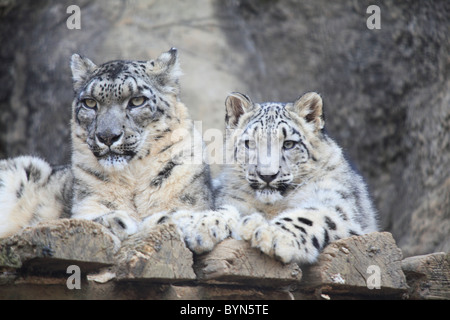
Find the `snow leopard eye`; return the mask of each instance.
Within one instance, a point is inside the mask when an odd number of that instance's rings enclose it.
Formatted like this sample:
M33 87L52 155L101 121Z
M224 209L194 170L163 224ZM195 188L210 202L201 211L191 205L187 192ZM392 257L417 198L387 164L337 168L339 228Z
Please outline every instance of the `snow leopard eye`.
M139 107L143 105L147 100L147 98L142 96L138 97L135 97L130 99L129 104L130 107Z
M89 109L95 109L97 106L97 102L93 99L84 99L82 102L84 107L88 108Z
M283 149L288 150L294 148L297 144L297 142L296 141L288 140L283 143Z

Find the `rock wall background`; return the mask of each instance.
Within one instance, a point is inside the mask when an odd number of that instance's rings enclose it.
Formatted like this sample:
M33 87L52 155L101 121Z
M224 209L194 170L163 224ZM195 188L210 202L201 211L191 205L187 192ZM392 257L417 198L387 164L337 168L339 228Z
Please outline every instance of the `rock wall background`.
M95 0L38 0L34 1L0 0L0 159L27 153L42 156L55 165L69 162L70 147L69 124L72 93L69 64L70 54L77 52L99 63L114 59L150 59L174 46L179 49L182 66L185 74L181 81L182 99L190 109L193 120L202 120L203 130L213 127L222 129L225 96L232 91L247 93L256 101L292 101L305 91L321 92L325 102L326 122L329 134L336 139L367 180L380 215L381 229L392 232L405 256L450 250L450 57L449 52L450 4L447 0L417 1L232 0L228 1L198 0L181 1ZM381 30L368 30L366 8L374 3L381 8ZM81 30L69 30L66 25L68 6L74 4L81 7Z

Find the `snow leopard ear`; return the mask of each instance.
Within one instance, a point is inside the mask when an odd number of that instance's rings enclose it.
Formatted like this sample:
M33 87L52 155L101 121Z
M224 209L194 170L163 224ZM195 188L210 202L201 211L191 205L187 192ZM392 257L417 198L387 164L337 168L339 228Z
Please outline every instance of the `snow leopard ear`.
M87 80L98 67L88 58L82 57L78 54L73 54L71 58L71 64L70 64L72 72L73 80L73 85L76 92L84 85Z
M239 118L245 113L253 109L253 103L247 95L236 92L233 92L227 97L225 102L226 108L226 114L225 121L228 128L235 128L239 122Z
M182 74L178 58L178 50L175 48L171 48L168 52L162 53L156 60L152 60L148 61L146 66L147 74L155 80L157 84L164 93L171 93L178 94L180 90L179 85L179 79Z
M320 131L324 128L323 103L321 96L315 92L308 92L302 96L294 103L287 106L288 110L293 111L303 118L309 123L313 124L316 131Z

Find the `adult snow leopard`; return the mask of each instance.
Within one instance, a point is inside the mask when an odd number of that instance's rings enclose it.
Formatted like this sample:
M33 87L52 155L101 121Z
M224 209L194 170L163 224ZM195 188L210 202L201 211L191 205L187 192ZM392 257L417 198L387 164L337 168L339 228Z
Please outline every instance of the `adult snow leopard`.
M192 137L199 134L194 128L186 107L179 100L179 77L181 73L176 48L171 50L150 61L112 61L98 66L88 59L76 54L72 55L71 65L75 95L72 106L71 132L72 144L72 164L63 170L54 170L44 161L30 156L0 161L0 237L9 236L24 227L45 220L56 219L66 212L65 217L95 220L110 228L120 239L154 224L167 220L171 213L179 211L181 216L190 210L201 212L213 208L208 165L192 162L192 154L202 153L202 144L192 144Z
M254 103L248 96L238 93L231 94L226 101L226 123L227 127L226 150L233 164L226 166L219 179L220 184L216 206L233 205L242 216L237 226L237 235L265 253L286 263L292 262L311 263L315 261L320 251L330 242L340 238L372 232L377 230L376 214L362 178L353 170L345 159L340 147L324 132L324 119L322 111L322 99L319 94L311 92L304 95L293 103Z

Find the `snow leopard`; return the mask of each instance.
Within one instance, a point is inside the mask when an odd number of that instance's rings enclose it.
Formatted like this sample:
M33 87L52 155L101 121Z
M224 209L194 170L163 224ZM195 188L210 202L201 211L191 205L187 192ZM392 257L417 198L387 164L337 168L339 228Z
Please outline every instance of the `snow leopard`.
M173 48L154 60L144 61L115 60L98 66L88 58L75 54L70 58L75 98L72 104L71 131L72 155L71 164L67 167L57 170L43 160L33 157L24 157L0 161L0 237L6 237L26 226L34 225L39 222L64 217L93 220L106 226L121 240L135 233L144 231L156 224L167 222L173 213L178 212L178 218L190 219L189 211L195 211L198 216L213 209L209 168L206 164L192 162L193 153L202 153L203 144L192 144L192 138L199 135L189 117L187 108L179 99L180 90L179 79L181 72L177 50Z
M51 220L66 217L70 217L72 196L72 173L70 167L66 166L58 167L52 167L45 161L39 158L30 156L21 156L16 158L0 160L0 238L11 236L19 231L24 227L33 226L42 221Z
M251 246L285 263L309 264L315 262L319 254L327 244L338 239L378 231L377 214L369 195L366 183L345 158L342 150L325 131L322 98L318 93L310 92L303 95L293 103L253 102L246 94L232 93L226 98L226 151L228 160L218 180L216 207L231 206L240 216L235 233L236 238L250 242Z

